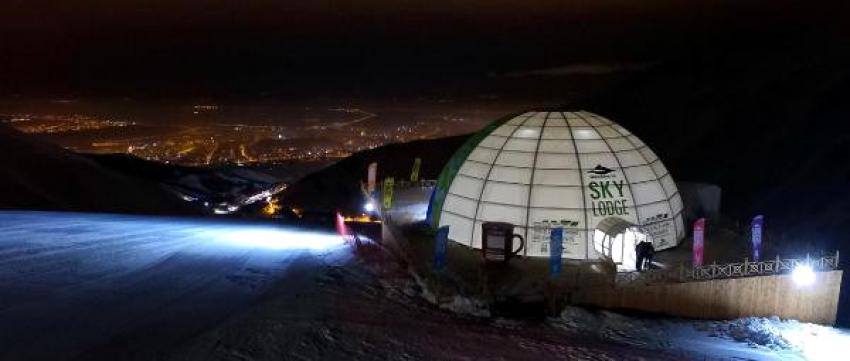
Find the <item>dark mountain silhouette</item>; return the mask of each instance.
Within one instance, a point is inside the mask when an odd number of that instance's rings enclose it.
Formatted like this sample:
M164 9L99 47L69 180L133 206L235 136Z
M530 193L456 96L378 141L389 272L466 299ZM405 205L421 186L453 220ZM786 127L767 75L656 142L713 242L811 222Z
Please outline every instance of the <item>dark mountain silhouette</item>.
M4 154L0 162L0 208L11 209L65 210L128 213L197 214L174 194L155 182L133 178L109 169L88 158L66 150L54 145L38 141L5 125L0 125L0 154Z
M357 153L325 169L307 176L287 189L282 196L283 203L295 207L321 211L344 210L357 212L361 210L361 182L366 182L368 165L372 162L378 162L378 178L393 177L398 180L409 179L415 157L423 158L420 173L420 179L436 179L445 164L466 139L465 135L431 140L423 140L400 144L391 144L370 150Z

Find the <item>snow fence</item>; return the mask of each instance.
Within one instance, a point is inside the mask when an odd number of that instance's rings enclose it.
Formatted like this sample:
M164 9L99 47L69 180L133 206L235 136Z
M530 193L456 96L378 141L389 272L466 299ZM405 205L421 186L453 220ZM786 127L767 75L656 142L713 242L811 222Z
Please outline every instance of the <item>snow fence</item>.
M791 319L825 325L833 325L836 318L842 275L842 271L817 272L815 282L810 285L797 285L790 274L710 280L706 281L677 283L636 285L624 287L597 287L590 289L580 289L571 294L571 303L579 305L588 305L612 309L624 309L644 311L675 316L703 319L733 319L745 317L764 317L777 316L784 319Z

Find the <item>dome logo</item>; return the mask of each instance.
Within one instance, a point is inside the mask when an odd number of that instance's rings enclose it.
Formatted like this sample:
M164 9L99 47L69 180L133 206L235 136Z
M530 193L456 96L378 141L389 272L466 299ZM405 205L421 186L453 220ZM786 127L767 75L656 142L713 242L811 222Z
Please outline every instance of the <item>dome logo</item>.
M596 175L606 175L615 171L615 170L605 167L600 164L597 164L594 168L587 171L587 173L593 174Z
M591 204L592 213L594 217L619 216L624 216L629 215L627 201L624 191L626 186L626 182L620 179L613 169L597 164L597 166L587 171L589 175L590 180L587 185L590 192Z

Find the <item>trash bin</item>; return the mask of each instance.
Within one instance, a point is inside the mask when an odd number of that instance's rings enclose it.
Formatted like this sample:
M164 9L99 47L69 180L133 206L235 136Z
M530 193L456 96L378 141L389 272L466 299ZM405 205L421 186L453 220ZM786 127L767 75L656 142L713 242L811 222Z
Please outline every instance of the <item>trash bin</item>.
M513 233L514 225L510 223L502 222L486 222L482 224L482 251L485 261L504 262L508 262L510 258L517 255L524 248L524 239L521 235ZM515 251L513 248L515 238L519 238L519 246Z

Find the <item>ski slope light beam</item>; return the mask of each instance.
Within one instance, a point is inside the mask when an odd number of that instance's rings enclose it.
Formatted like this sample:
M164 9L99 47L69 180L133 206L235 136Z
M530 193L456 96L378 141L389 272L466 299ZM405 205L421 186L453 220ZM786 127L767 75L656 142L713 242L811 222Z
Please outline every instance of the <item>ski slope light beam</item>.
M338 235L313 232L300 231L270 228L254 228L234 227L231 229L221 229L219 239L229 244L236 246L241 246L253 248L262 248L274 250L294 250L298 249L321 250L327 250L340 247L344 244L344 240Z

